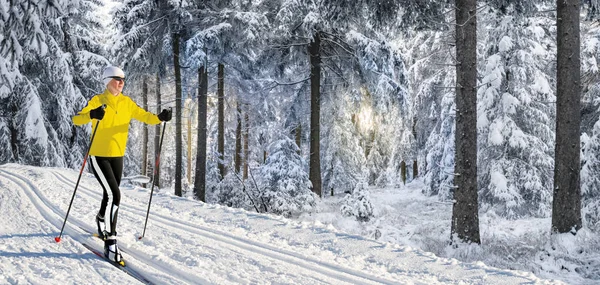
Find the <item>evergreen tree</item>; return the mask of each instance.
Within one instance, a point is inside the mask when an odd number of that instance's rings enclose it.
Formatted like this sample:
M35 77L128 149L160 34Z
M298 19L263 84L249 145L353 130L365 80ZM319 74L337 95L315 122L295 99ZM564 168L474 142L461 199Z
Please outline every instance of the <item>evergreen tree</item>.
M598 202L600 197L598 177L600 177L598 139L599 130L598 122L600 119L600 101L597 99L600 95L600 91L598 61L600 49L600 29L594 25L590 25L594 22L583 21L581 28L582 46L581 44L582 84L582 112L581 110L582 150L581 187L582 195L582 215L584 226L595 231L600 231L600 203ZM588 6L584 5L584 9L591 8Z
M260 169L260 187L263 189L260 198L267 207L267 212L279 214L287 217L296 216L301 213L312 211L315 205L315 195L310 189L310 181L305 170L305 162L297 153L298 149L294 142L290 139L285 137L269 145L269 154L265 163Z
M329 108L324 111L324 117L333 118L332 124L325 128L323 138L325 142L323 150L324 155L323 160L324 169L323 174L323 185L326 193L344 193L353 191L353 185L356 185L363 176L363 168L366 162L363 149L359 143L359 135L351 117L354 112L354 105L351 101L351 96L346 92L339 90L328 99L336 102L337 108ZM325 105L332 104L334 102L325 104Z
M551 24L552 19L544 16L522 16L510 8L504 8L505 13L491 8L481 12L483 16L495 29L480 29L484 34L480 37L484 42L491 43L479 54L484 54L484 65L479 68L483 72L478 95L478 130L480 190L481 208L494 210L499 215L510 218L529 216L545 217L550 213L551 187L551 173L553 165L552 143L554 139L553 120L554 115L553 104L555 97L552 87L556 83L546 67L553 61L554 55L551 48L539 49L540 46L553 47L552 35L545 27Z
M402 48L407 56L406 61L411 63L407 68L407 77L409 94L413 94L409 115L414 114L413 122L416 135L414 141L418 160L422 165L425 187L422 191L427 195L437 195L441 200L451 199L453 192L454 155L455 151L453 136L455 132L454 117L455 119L454 94L452 87L455 83L454 56L449 50L446 31L421 31L407 33L405 43Z
M456 20L455 33L457 66L456 71L456 115L455 152L455 177L454 181L455 187L451 229L452 241L460 241L470 243L480 243L478 208L477 161L477 131L476 127L477 117L477 72L476 51L477 43L476 32L477 26L476 15L477 9L475 0L456 0Z
M351 194L347 194L342 203L341 210L342 215L354 217L359 221L363 222L367 222L374 216L373 214L374 208L371 202L369 192L366 187L366 183L362 182L357 184L355 188Z
M552 214L552 232L565 233L570 232L575 234L582 226L581 214L580 155L580 112L581 80L580 71L581 67L580 52L580 26L579 22L580 6L580 0L558 0L557 5L557 86L555 159Z
M584 134L582 137L582 141L583 145L582 150L583 159L582 164L581 175L582 183L581 187L582 195L582 215L586 226L593 231L600 231L600 199L597 198L600 197L600 177L596 174L600 172L600 120L594 126L591 136Z
M1 140L8 143L0 152L1 163L14 162L45 166L74 166L80 164L89 133L80 132L72 126L71 116L86 103L84 96L91 96L100 85L95 76L107 61L101 56L101 45L99 44L97 15L92 13L99 3L95 1L80 0L78 1L20 1L16 3L3 1L0 5L2 29L0 33L0 71L3 83L0 89L0 132L5 136ZM81 67L86 65L91 66L83 71Z

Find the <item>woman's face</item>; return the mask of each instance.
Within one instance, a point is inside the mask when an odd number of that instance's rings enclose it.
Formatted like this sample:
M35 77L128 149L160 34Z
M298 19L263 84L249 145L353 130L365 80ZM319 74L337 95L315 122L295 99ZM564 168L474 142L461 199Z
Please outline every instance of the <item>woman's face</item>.
M108 83L107 87L110 92L115 95L117 95L121 93L123 89L125 80L120 78L114 78Z

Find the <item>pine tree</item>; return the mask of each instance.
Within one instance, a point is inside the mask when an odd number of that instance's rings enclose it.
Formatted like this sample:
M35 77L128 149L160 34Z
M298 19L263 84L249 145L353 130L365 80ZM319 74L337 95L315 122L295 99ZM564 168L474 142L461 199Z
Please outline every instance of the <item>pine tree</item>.
M1 2L0 8L4 11L0 20L2 27L0 34L0 71L3 83L0 92L1 133L6 136L2 140L9 143L1 152L0 157L8 160L1 162L16 162L35 165L50 166L74 166L80 164L89 133L79 133L72 125L70 117L85 104L84 94L91 96L100 84L96 79L98 69L104 66L106 61L100 54L97 19L92 12L99 3L95 1L78 0L69 2L37 1ZM82 72L82 65L96 66Z
M580 106L581 80L580 71L581 67L580 58L580 26L579 22L580 0L559 0L557 4L557 93L555 159L554 182L554 190L552 210L552 232L565 233L570 232L575 233L582 227L581 212L580 159Z
M454 181L456 188L454 194L454 200L451 229L453 241L457 239L464 242L473 243L480 243L478 209L477 160L477 131L476 127L477 117L477 89L476 48L477 44L476 31L477 26L476 15L477 9L475 0L457 0L456 5L456 28L455 32L457 65L456 70L456 122L455 145L456 149L455 164L455 171L456 175Z
M600 200L597 198L600 197L600 177L596 174L600 172L600 121L595 123L591 136L584 134L582 137L583 146L582 151L583 157L581 173L582 183L581 187L582 195L582 215L586 226L593 231L600 231Z
M207 75L204 65L198 69L198 80L199 84L198 91L198 119L197 142L197 152L195 174L194 191L196 199L206 202L206 178L207 134L207 87L208 83Z
M260 186L264 189L260 197L266 206L268 212L279 214L287 217L296 216L301 213L310 211L314 208L316 195L310 189L310 181L308 175L305 171L305 162L297 153L298 148L291 139L285 137L269 145L269 154L266 162L260 169Z
M366 183L362 182L357 184L351 194L347 194L342 203L341 210L342 215L354 217L359 221L364 222L368 222L374 215L374 208L371 202L370 197L369 191L366 187Z
M351 116L354 112L354 105L351 101L350 94L342 90L338 90L328 99L336 102L337 108L329 108L324 111L324 117L333 118L332 124L325 128L323 137L324 143L323 154L324 152L323 163L324 167L323 174L323 186L327 193L332 192L330 194L351 192L353 188L363 177L363 168L366 162L363 149L359 144L359 135L356 127L352 122Z
M479 13L495 28L482 30L482 41L491 43L479 54L484 54L484 61L480 68L483 72L478 95L478 130L480 190L482 208L492 210L503 217L516 218L530 215L541 217L547 216L550 212L551 188L551 173L553 166L552 143L554 139L553 121L555 96L552 87L554 83L553 76L546 67L553 61L554 55L552 49L535 49L540 46L554 47L552 36L546 28L553 20L545 16L521 15L510 8L504 8L504 13L495 9L486 9Z

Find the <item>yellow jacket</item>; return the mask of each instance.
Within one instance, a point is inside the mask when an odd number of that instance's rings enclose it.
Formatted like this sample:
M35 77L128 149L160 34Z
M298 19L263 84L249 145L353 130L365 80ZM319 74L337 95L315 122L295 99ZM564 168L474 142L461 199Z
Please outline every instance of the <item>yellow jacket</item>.
M73 123L78 126L92 122L92 131L99 122L99 125L90 150L90 155L104 157L120 157L124 156L128 135L129 125L132 118L145 123L155 125L161 122L155 114L146 111L140 107L130 98L121 93L116 96L106 90L101 94L95 95L81 111L76 115L72 117ZM102 120L91 120L89 112L103 105L106 104L105 114Z

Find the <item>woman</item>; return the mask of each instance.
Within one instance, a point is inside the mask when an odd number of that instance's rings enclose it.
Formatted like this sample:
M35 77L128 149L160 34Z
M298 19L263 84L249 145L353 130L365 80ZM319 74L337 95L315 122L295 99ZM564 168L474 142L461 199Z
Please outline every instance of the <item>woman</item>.
M122 175L123 161L128 134L129 125L132 118L145 123L153 125L158 124L162 121L169 121L172 116L170 111L165 109L158 115L146 111L140 107L130 98L121 93L125 82L124 72L118 67L108 66L103 73L103 81L106 87L103 93L96 95L89 100L87 106L72 118L74 124L79 126L92 122L92 128L97 130L89 152L90 165L95 176L103 189L103 198L96 219L99 234L105 241L105 256L115 262L122 263L122 257L118 248L116 238L117 234L116 227L120 198L120 191L119 186ZM110 193L112 201L108 218L108 224L104 222Z

